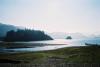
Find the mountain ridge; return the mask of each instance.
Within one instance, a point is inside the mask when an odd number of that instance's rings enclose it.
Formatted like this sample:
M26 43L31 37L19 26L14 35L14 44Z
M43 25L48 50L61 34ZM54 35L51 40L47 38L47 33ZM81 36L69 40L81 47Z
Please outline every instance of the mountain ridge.
M4 37L8 31L13 30L15 30L20 29L18 27L13 25L0 23L0 37Z

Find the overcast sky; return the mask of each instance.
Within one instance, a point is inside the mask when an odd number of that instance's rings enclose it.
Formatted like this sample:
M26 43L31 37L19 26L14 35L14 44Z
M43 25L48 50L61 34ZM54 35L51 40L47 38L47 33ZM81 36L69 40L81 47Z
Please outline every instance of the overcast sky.
M64 32L75 33L73 32L89 33L100 32L100 0L0 0L0 22L10 24L21 26L25 26L25 27L38 29L43 30L49 32Z

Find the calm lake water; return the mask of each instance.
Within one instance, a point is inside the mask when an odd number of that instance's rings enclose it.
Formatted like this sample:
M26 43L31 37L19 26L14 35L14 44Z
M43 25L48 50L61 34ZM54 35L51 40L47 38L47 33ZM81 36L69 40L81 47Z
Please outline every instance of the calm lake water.
M9 53L22 52L30 52L39 51L52 50L63 48L68 47L73 47L82 46L86 46L85 43L96 44L100 44L100 38L88 38L86 39L74 39L70 40L60 39L45 41L36 41L32 42L34 41L28 42L17 42L11 43L11 45L15 45L13 44L19 45L32 46L29 48L8 48L10 49L4 48L0 48L0 52L3 53Z

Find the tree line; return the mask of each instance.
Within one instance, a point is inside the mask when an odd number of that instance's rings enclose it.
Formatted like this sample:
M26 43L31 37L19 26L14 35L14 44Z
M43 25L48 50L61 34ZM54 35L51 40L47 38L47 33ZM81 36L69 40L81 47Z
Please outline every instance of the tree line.
M36 30L24 29L26 30L20 29L19 29L16 31L12 30L8 31L5 37L4 36L4 41L12 41L10 42L15 41L34 41L47 40L53 40L53 38L52 38L48 35L43 32L45 31Z

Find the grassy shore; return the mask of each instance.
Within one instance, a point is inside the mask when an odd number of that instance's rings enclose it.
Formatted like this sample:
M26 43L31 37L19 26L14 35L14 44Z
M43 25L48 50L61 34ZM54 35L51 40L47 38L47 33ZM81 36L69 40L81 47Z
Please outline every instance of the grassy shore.
M14 62L18 63L16 62L21 63L48 63L53 62L62 63L60 62L64 63L62 62L69 63L100 63L100 46L84 46L82 47L68 47L60 49L48 51L33 52L23 53L8 54L0 54L0 62L8 62L6 61L10 62Z

